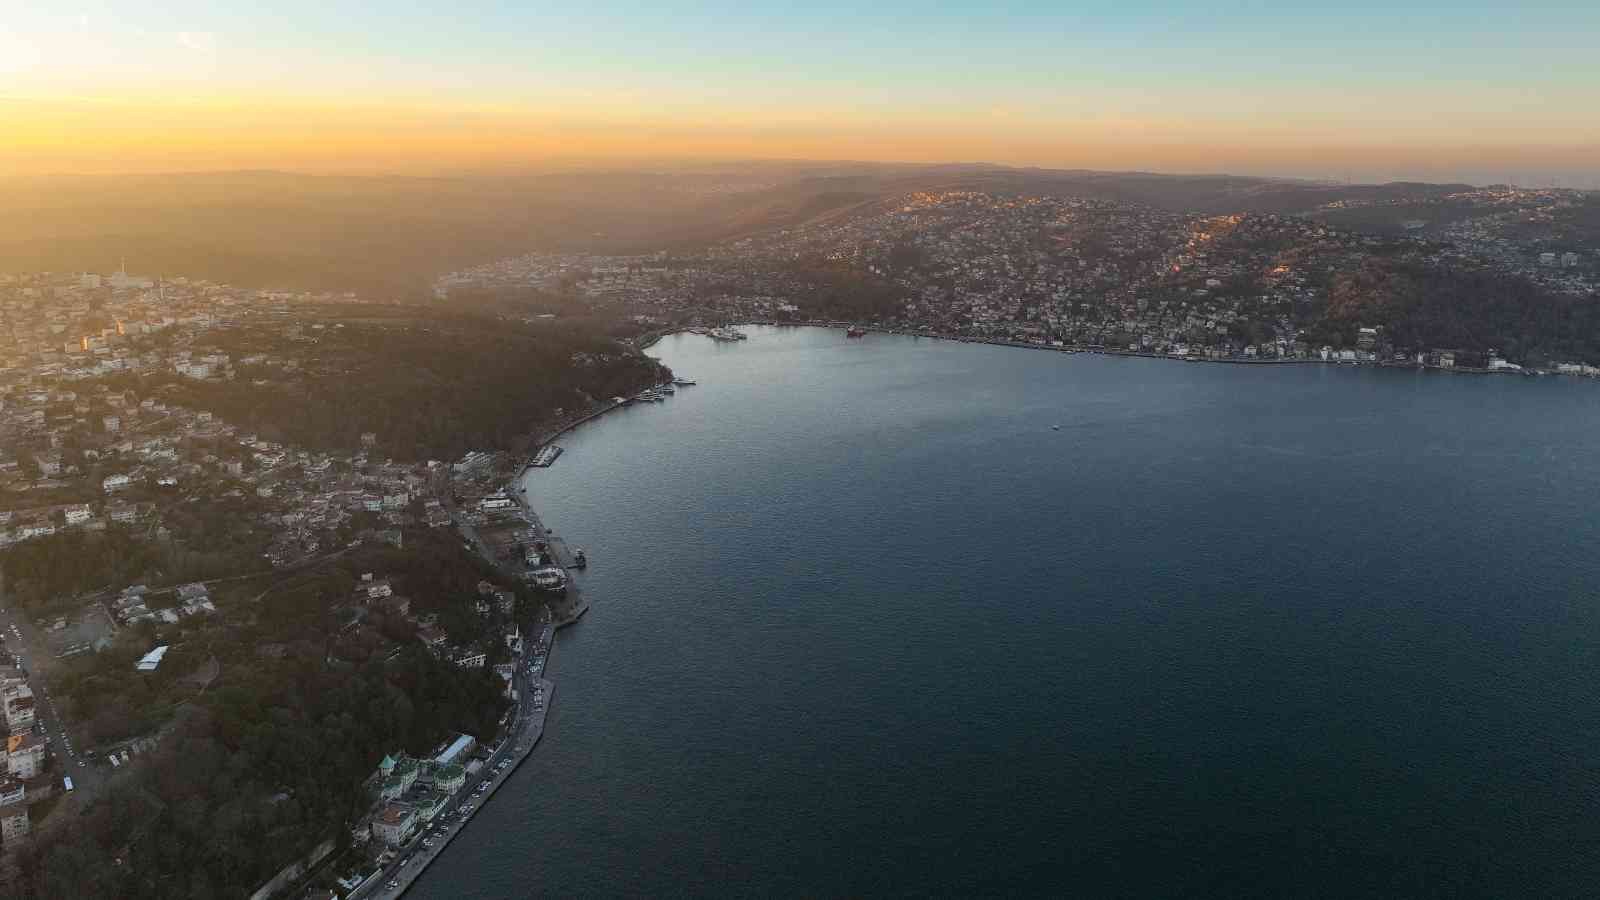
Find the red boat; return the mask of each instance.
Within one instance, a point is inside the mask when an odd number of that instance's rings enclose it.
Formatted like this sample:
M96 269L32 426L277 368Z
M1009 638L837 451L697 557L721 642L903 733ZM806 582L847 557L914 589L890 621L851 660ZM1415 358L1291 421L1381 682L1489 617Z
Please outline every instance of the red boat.
M850 327L845 334L849 338L857 338L865 336L867 332L866 329L859 327Z

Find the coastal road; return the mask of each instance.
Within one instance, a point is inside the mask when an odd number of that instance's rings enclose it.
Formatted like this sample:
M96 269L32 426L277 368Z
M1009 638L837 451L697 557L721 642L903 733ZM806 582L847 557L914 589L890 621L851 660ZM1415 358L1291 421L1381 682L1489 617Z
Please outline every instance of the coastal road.
M469 779L434 820L422 829L407 843L393 849L396 858L351 898L394 898L402 894L409 886L461 831L480 806L506 780L541 737L545 715L553 696L553 684L541 678L554 638L554 627L547 624L542 626L531 647L518 659L513 681L518 693L518 703L497 749L488 757L478 775ZM540 688L536 706L534 687ZM432 846L423 846L426 838Z

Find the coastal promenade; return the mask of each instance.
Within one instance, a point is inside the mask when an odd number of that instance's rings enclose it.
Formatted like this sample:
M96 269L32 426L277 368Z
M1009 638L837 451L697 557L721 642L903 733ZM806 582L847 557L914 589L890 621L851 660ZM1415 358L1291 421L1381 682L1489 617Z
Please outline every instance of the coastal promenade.
M518 691L518 701L504 737L479 769L429 827L421 830L406 844L394 849L391 861L348 896L357 900L399 898L466 826L472 817L509 778L540 742L555 690L554 682L543 677L554 648L556 631L579 620L590 606L571 568L573 557L564 540L551 533L517 491L508 490L537 539L545 541L557 563L569 571L568 590L559 601L552 603L531 648L520 657L512 680ZM475 528L462 522L460 529L483 558L511 577L520 579L521 571L497 557Z
M432 825L419 831L407 844L395 849L395 859L351 894L350 898L394 898L401 895L466 827L476 813L520 766L542 739L547 715L553 701L555 684L542 677L554 648L554 625L544 624L531 653L524 654L524 660L531 657L535 662L519 661L515 681L519 686L518 704L507 736L478 771L483 776L470 778Z

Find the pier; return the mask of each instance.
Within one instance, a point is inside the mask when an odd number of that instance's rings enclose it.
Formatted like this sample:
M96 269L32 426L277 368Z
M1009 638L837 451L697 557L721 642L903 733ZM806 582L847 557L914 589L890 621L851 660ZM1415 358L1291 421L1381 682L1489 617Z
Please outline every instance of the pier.
M545 468L553 464L563 451L561 446L547 443L540 448L529 463L530 467Z
M511 492L521 512L521 517L528 525L535 540L543 541L548 547L552 562L567 572L567 586L564 595L549 598L556 629L563 628L578 621L589 609L589 602L582 592L580 570L575 567L575 558L564 538L554 534L546 527L519 492Z

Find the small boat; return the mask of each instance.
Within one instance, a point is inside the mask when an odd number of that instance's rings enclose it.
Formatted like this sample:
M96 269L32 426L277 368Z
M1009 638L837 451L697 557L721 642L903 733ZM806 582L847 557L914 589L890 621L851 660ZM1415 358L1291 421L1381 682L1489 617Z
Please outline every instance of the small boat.
M573 568L586 569L587 563L586 554L582 548L577 548L574 553L574 557Z
M678 378L673 380L673 384L680 387L692 386L697 385L695 381L687 379Z
M666 384L657 389L658 391L667 395L672 395L676 393L675 389L671 384Z
M1052 425L1051 428L1054 431L1059 431L1061 430L1061 426L1059 425Z
M847 329L846 334L847 338L859 338L865 336L867 332L866 329L858 326L853 326Z

